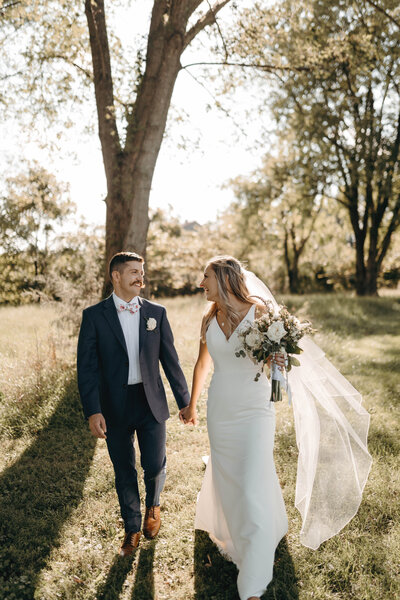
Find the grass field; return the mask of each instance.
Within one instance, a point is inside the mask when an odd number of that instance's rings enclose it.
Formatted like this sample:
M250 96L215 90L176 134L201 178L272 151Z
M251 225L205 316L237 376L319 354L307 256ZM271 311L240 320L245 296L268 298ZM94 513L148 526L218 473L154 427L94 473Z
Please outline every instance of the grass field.
M122 533L112 471L104 441L95 441L89 434L80 409L74 370L74 342L66 330L51 324L57 316L57 307L26 306L0 309L0 418L2 450L0 462L0 599L15 600L148 600L152 599L201 600L237 600L235 567L220 555L205 533L193 529L196 496L205 472L201 457L208 452L206 425L206 390L199 404L200 422L198 428L185 428L178 422L176 405L169 394L172 417L168 423L168 479L162 498L162 528L156 541L143 540L134 559L120 559L116 554ZM286 402L278 406L275 457L289 518L289 533L277 550L274 579L264 596L265 600L394 600L400 597L399 441L400 351L400 297L392 296L376 299L361 299L339 296L284 297L288 307L301 316L310 318L318 331L315 339L339 369L364 395L364 405L371 414L369 448L374 460L359 513L339 535L324 543L316 552L299 545L300 518L294 506L297 455L291 411ZM202 297L173 299L165 301L176 340L176 344L188 382L197 352L199 328L204 303Z

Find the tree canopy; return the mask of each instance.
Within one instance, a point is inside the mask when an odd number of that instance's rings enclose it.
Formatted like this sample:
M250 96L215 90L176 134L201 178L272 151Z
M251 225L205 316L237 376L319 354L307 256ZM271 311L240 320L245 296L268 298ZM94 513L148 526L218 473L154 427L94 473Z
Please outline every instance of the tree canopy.
M260 65L269 64L276 81L268 102L274 114L279 139L290 138L314 170L314 178L320 179L329 195L346 208L355 238L356 264L356 288L359 295L376 293L378 276L393 236L400 223L400 31L397 21L398 3L392 0L386 0L380 3L343 0L333 3L326 0L302 0L294 3L284 0L272 7L261 4L242 12L237 33L232 32L231 52L237 57Z

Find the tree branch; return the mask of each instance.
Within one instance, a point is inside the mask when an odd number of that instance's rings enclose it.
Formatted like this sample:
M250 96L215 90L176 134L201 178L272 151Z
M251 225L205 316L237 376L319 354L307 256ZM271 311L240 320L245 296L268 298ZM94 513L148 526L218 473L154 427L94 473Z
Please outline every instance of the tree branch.
M117 156L121 149L117 127L114 106L113 83L104 5L104 0L85 0L85 12L88 24L93 67L94 84L99 126L99 134L108 182L112 179L113 174L117 167Z
M254 68L270 72L272 73L276 71L285 71L308 72L312 71L310 67L294 67L288 66L288 67L269 64L265 65L254 63L234 63L227 61L223 61L221 62L198 62L192 63L182 66L182 69L186 69L195 66L228 66L244 68Z
M0 12L3 13L7 10L16 6L22 3L20 2L22 1L18 0L14 2L12 2L4 6L0 7Z
M215 17L215 24L218 30L224 49L225 55L225 60L228 60L229 55L227 47L220 27L217 19ZM211 5L209 1L210 0L207 0L207 3L210 9L211 11L212 9Z
M72 66L82 73L91 81L93 81L93 73L92 73L83 67L82 67L73 61L62 55L54 54L50 54L52 55L39 56L40 61L43 62L49 61L54 59L55 60L61 60Z
M344 164L346 160L342 158L341 153L343 150L338 140L338 133L336 130L334 138L328 138L333 144L335 148L337 158L339 166L339 170L341 171L346 191L350 189L350 183L348 179L349 175L345 168Z
M383 8L377 4L377 3L372 0L365 0L366 2L380 12L388 19L400 29L400 22L398 21Z
M302 252L303 252L305 245L308 241L314 229L315 223L321 211L322 207L322 203L321 203L311 220L309 230L302 239L300 244L299 251L299 257Z
M24 71L18 71L16 72L2 76L1 78L0 76L0 81L4 81L8 79L10 79L19 75L22 75L26 72Z
M184 49L188 46L197 35L201 31L206 27L215 23L216 21L216 14L231 0L220 0L210 7L210 8L187 32L185 36L184 45Z
M400 195L399 195L395 206L393 210L392 218L385 235L382 241L381 247L377 261L378 269L380 269L383 260L389 248L391 237L395 230L399 227L400 223L400 218L399 220L400 212Z
M237 129L239 129L244 137L247 137L247 132L237 123L233 117L231 112L222 106L222 105L207 87L204 83L197 78L189 71L187 71L187 74L210 95L213 100L215 104L217 109L222 111L232 122Z
M185 0L186 2L188 14L190 14L190 15L199 7L203 0Z

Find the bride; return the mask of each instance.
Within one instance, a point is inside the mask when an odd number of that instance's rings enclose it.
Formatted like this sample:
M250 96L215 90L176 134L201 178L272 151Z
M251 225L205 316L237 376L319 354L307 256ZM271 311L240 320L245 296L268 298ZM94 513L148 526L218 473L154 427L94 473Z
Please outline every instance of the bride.
M239 342L237 334L241 324L261 316L264 306L255 296L275 302L268 289L251 273L244 270L236 258L218 255L207 264L200 286L211 303L203 317L199 353L194 370L190 404L179 412L183 423L197 424L196 404L213 361L214 371L208 392L207 421L210 444L210 455L196 509L195 528L205 530L223 553L236 563L239 571L237 583L240 600L258 600L272 579L275 549L288 528L286 512L273 458L275 419L274 404L270 402L270 385L265 373L257 382L254 377L260 368L249 359L237 358L235 352ZM303 516L302 543L314 548L342 528L356 512L370 465L370 458L366 448L368 417L357 399L357 392L334 368L315 344L306 340L307 350L292 384L292 391L299 456L296 505ZM344 401L351 405L351 424L345 419ZM333 421L341 439L338 443L328 426ZM279 366L283 366L283 355L274 357ZM331 492L337 482L339 489L336 496ZM345 460L339 446L348 441L344 450ZM327 442L323 441L323 431L327 432ZM341 470L339 481L335 479L338 475L335 470ZM316 380L319 385L316 398L315 390ZM338 407L338 394L343 402ZM361 426L357 421L357 414L362 420ZM334 458L337 451L340 463ZM319 465L320 455L324 467ZM315 389L308 385L310 379ZM335 504L335 496L341 497Z

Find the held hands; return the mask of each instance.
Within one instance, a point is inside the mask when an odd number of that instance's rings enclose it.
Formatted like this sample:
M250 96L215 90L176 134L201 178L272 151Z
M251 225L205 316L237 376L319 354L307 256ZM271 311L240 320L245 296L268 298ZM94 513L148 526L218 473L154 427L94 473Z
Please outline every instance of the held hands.
M104 417L101 413L95 413L89 417L89 427L91 432L94 436L98 438L105 439L106 437L106 430L107 432L106 423Z
M196 409L189 405L179 410L179 418L182 423L186 425L191 424L195 426L196 424L197 426L198 418Z

